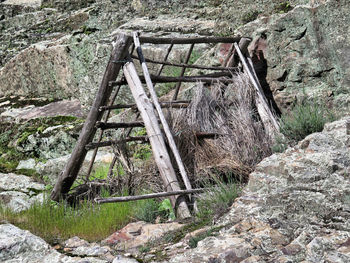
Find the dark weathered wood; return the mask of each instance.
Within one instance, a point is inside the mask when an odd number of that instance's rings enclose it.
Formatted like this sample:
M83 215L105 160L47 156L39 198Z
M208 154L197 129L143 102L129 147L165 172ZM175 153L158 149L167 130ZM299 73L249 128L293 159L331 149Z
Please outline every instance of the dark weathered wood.
M185 64L188 64L190 58L195 44L193 42L190 47L187 53L185 60ZM175 91L173 96L173 100L176 100L178 96L179 92L182 82L180 81L176 84ZM180 77L183 77L187 68L186 66L183 66L181 70Z
M125 202L132 201L156 198L179 195L184 195L197 193L201 193L210 190L203 188L205 189L200 189L182 190L166 192L153 193L149 194L134 196L113 197L107 198L95 198L95 202L100 204L105 203Z
M144 123L141 121L132 121L134 122L130 122L124 123L126 122L117 123L113 123L97 122L96 124L96 128L99 128L103 130L110 129L131 128L129 127L144 127Z
M230 43L239 42L241 38L242 37L202 37L182 38L173 37L175 38L168 37L166 38L157 38L144 36L140 36L140 41L141 43L162 44L186 44L207 43Z
M145 126L152 149L155 162L156 163L164 185L167 191L174 191L181 190L173 167L166 147L153 105L147 96L144 90L134 65L132 62L127 62L123 67L125 79L126 78L132 94L134 98L142 118L145 124ZM191 217L187 204L184 199L179 199L179 203L177 211L177 215L181 218ZM176 201L171 197L172 204L174 205Z
M123 139L117 140L112 140L100 142L92 143L90 143L85 146L86 150L89 150L101 147L105 147L114 145L118 145L120 143L136 141L146 142L148 141L148 137L146 136L136 136L134 137L127 137Z
M235 67L221 67L205 66L194 64L175 63L164 61L152 60L154 59L145 58L145 61L149 63L164 65L168 66L179 67L183 67L196 69L211 70L231 71L237 70L239 68ZM138 59L138 57L133 55L132 58L137 59Z
M95 100L84 125L72 154L68 162L59 177L51 194L51 199L57 201L66 194L67 194L76 178L87 153L85 146L90 142L91 142L96 131L95 122L101 120L103 113L98 110L100 106L106 105L112 91L112 89L109 85L109 81L113 81L117 78L122 64L114 63L113 61L124 59L128 51L128 49L131 43L131 38L121 33L113 43L113 50Z
M232 83L232 79L230 77L232 76L231 72L220 72L216 73L208 74L196 76L171 77L167 76L156 76L151 74L151 78L152 82L156 83L160 83L181 82L201 82L210 84L219 81L223 83ZM122 81L115 81L110 83L114 86L117 85L123 85L127 84L126 82ZM146 83L144 76L139 76L140 79L142 83Z
M190 101L188 100L181 100L177 101L161 102L160 103L161 107L164 108L179 108L188 107L188 106L190 103ZM101 111L113 109L120 109L131 108L135 108L136 110L136 104L115 104L117 105L106 106L102 106L99 110Z

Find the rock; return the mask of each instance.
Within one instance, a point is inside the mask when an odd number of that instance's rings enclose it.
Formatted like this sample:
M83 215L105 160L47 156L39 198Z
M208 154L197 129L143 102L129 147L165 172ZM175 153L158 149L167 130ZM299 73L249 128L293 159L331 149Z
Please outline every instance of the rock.
M331 0L327 1L310 1L310 5L297 6L286 14L276 14L269 17L265 16L240 28L236 33L251 36L254 40L250 47L254 61L262 81L273 93L275 100L280 108L286 108L296 101L302 101L304 97L320 99L332 106L345 112L349 107L350 67L350 37L348 33L348 21L346 17L350 10L350 6L346 0Z
M2 4L7 5L20 5L32 7L37 8L41 6L41 4L42 0L7 0L2 3Z
M124 257L120 255L118 255L113 261L112 263L137 263L140 262L136 260L136 259Z
M313 134L308 136L296 146L288 149L285 153L276 154L264 159L250 176L248 185L244 189L242 196L235 201L229 213L220 220L219 224L223 228L218 236L207 238L199 242L197 248L188 251L171 259L170 262L350 262L350 204L349 200L350 192L350 157L349 153L350 141L350 116L337 121L326 125L323 132Z
M73 255L77 256L86 257L90 256L91 257L98 257L102 259L106 260L110 262L115 258L112 254L112 249L107 246L103 246L102 248L99 244L95 243L90 243L76 236L69 239L64 242L64 251L68 252Z
M87 257L82 259L78 257L69 257L61 254L52 248L42 239L32 234L28 231L22 230L10 224L2 224L0 227L0 261L5 263L16 262L30 263L34 262L41 263L85 263L106 263L107 261L95 258L91 258Z
M44 196L42 192L45 188L43 184L35 182L33 179L27 176L14 174L6 174L0 173L0 204L5 206L5 207L9 208L15 212L19 212L23 210L28 209L32 204L37 203L43 202Z
M120 230L114 233L106 239L102 241L102 244L113 246L118 250L126 251L131 252L137 252L138 248L146 244L148 242L160 238L169 231L173 231L179 229L184 226L176 222L171 223L153 224L148 223L141 221L133 223L130 223L126 226Z

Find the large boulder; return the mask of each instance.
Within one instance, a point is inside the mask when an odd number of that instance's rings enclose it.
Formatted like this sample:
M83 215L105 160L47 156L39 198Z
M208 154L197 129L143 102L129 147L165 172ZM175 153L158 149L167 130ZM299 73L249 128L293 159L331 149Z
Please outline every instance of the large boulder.
M49 244L42 239L34 235L28 231L22 230L10 224L2 224L0 227L0 261L4 263L16 262L29 263L35 262L38 263L104 263L109 262L107 261L96 258L91 258L87 257L83 258L75 257L70 257L62 254L51 248Z
M206 238L198 243L198 247L174 258L169 262L308 262L350 262L350 160L350 116L326 125L323 132L310 135L293 148L288 149L285 153L275 154L263 160L250 176L248 184L245 188L242 196L236 200L230 211L219 223L223 228L218 236Z
M272 91L275 99L280 108L286 108L297 100L301 101L305 97L319 99L338 109L349 110L350 64L350 49L349 22L347 18L350 11L350 6L347 0L330 0L326 1L310 1L310 5L298 6L286 14L278 14L267 17L262 17L255 21L244 26L238 30L237 34L252 36L254 39L251 48L256 64L266 68L262 70L262 78L267 81L267 85Z
M27 176L14 174L6 174L0 173L0 206L3 206L17 212L27 209L33 204L36 203L43 202L44 196L43 191L45 190L45 186L43 184L36 182L31 178Z

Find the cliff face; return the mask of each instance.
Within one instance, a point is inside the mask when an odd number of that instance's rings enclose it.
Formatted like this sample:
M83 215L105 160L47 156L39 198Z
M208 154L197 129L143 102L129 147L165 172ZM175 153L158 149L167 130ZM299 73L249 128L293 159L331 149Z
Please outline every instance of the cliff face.
M260 67L260 77L266 89L270 89L280 107L285 108L299 98L306 96L317 97L341 109L347 109L349 105L349 53L349 23L346 18L350 8L347 0L311 1L304 0L286 1L258 1L246 0L237 2L228 0L186 1L131 1L93 0L89 1L41 0L22 1L8 0L0 4L0 26L1 30L0 51L0 96L20 95L32 97L42 96L51 99L78 98L84 105L89 106L99 85L109 55L112 32L119 31L137 30L157 35L191 34L212 35L242 35L252 37L257 41L250 46L255 56L256 67ZM163 50L153 49L151 53L156 57Z

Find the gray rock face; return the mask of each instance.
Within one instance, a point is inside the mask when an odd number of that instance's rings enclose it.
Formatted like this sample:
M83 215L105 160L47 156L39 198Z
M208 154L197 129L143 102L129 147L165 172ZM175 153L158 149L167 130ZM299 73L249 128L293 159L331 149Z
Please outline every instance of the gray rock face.
M221 231L219 236L206 238L198 243L198 247L172 259L171 262L298 262L350 262L350 156L349 152L350 144L350 116L335 122L326 125L323 132L310 135L293 148L288 149L285 153L276 154L263 160L250 176L250 180L241 197L236 200L229 213L221 220L220 225L227 225Z
M33 203L38 202L42 202L44 197L42 192L45 188L44 185L36 182L31 178L27 176L14 174L6 174L0 173L0 204L16 212L18 212L29 208Z
M255 62L266 63L267 70L264 74L269 87L272 91L275 99L281 108L286 108L298 98L299 102L304 97L308 97L320 99L336 108L345 110L349 108L350 66L350 41L348 21L347 17L350 11L350 6L347 0L330 0L326 1L311 1L309 6L298 6L286 14L263 17L240 28L237 33L254 37L255 41L251 46L252 52L255 57Z
M106 261L95 258L89 258L69 257L61 254L52 248L43 240L27 231L22 230L10 224L2 224L0 227L0 261L6 263L14 262L29 263L74 263L104 263L108 261Z

